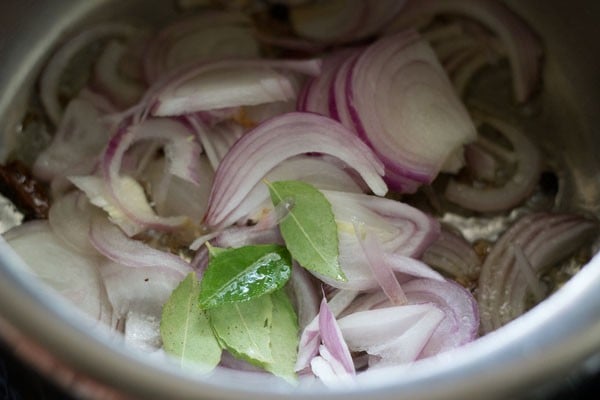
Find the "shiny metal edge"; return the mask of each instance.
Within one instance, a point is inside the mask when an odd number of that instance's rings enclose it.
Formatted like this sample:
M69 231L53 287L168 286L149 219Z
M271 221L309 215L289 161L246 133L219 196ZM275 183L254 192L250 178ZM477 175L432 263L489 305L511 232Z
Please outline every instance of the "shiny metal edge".
M466 348L447 356L453 359L420 363L409 371L397 370L381 371L370 375L364 387L327 393L332 398L358 399L367 396L373 399L393 399L401 393L403 398L448 398L507 397L534 383L539 383L551 376L559 376L590 354L599 351L597 341L600 336L599 322L600 298L596 291L600 284L600 262L595 258L584 270L555 295L518 320ZM93 331L74 313L74 309L14 268L21 261L13 256L4 243L0 241L0 304L5 305L0 313L25 335L34 338L57 357L103 382L116 385L125 392L146 398L162 398L176 396L180 398L259 398L263 399L288 398L324 398L322 388L310 388L294 391L279 387L248 387L246 383L213 376L209 379L194 378L166 366L148 364L146 358L123 347L98 332ZM19 75L11 75L12 81L0 99L0 109L13 108L17 92L31 86L31 79L37 71L30 69ZM63 31L89 10L77 9L83 2L71 1L73 14L63 26L47 35L47 40L55 41ZM29 61L37 66L44 57L47 47L34 39ZM10 39L4 36L0 44L0 53ZM6 121L13 120L4 114L1 125L6 128ZM24 8L38 6L35 1L28 1ZM42 15L47 19L60 14L56 12ZM589 102L582 112L590 114ZM128 376L127 382L115 378ZM586 308L579 307L585 302Z

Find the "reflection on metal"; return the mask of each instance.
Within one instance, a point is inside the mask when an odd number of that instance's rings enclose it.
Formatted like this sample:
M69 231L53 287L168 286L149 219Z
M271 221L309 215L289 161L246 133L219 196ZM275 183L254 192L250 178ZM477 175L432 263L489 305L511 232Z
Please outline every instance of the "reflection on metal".
M0 234L1 234L16 226L20 225L22 223L24 216L21 212L19 212L15 206L7 199L4 196L0 195Z

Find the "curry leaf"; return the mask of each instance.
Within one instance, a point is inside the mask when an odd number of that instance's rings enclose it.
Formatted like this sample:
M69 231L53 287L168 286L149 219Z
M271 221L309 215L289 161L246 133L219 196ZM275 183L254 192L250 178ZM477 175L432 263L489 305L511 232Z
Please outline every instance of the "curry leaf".
M211 248L212 257L202 279L199 299L201 308L205 309L212 308L227 303L234 303L246 301L272 292L282 287L289 280L291 273L291 256L285 247L277 245L256 245L224 250L225 249Z
M273 302L268 294L245 302L221 305L207 311L215 334L221 345L235 356L257 365L274 362L270 345L270 336L273 313Z
M160 328L160 333L165 351L179 358L182 367L208 372L214 368L219 362L221 357L221 348L214 335L206 313L199 308L197 299L199 294L200 286L195 274L191 273L179 284L163 307Z
M322 193L311 185L300 181L278 181L280 182L267 183L273 204L276 206L284 201L289 201L293 205L288 214L280 223L280 230L288 249L293 257L305 268L338 280L346 280L338 261L339 251L338 233L331 205Z
M295 382L296 378L295 370L295 366L299 341L297 317L289 298L282 289L271 294L273 306L273 312L271 332L271 349L273 358L273 362L263 365L264 369L291 382Z

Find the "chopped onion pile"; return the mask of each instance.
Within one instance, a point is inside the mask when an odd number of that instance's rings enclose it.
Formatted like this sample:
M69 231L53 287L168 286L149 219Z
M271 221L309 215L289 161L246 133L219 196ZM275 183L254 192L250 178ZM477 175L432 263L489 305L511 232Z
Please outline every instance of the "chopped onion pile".
M569 212L527 212L484 252L422 209L397 199L422 188L444 208L448 202L470 216L505 214L531 197L541 175L543 157L525 131L494 116L477 113L476 124L461 97L475 73L505 56L509 57L516 98L522 102L533 95L539 81L541 46L527 25L500 2L489 0L363 1L288 1L289 25L285 34L278 37L277 24L255 27L261 7L233 11L204 9L206 1L180 1L182 8L200 7L203 13L179 18L155 32L107 22L66 40L49 61L40 78L40 98L49 119L55 126L53 140L33 164L33 174L52 188L53 201L48 222L30 221L3 236L29 264L30 270L92 317L125 336L126 342L145 351L159 351L162 345L159 329L162 307L189 272L202 281L211 259L221 253L214 248L237 248L266 244L290 247L282 225L297 216L294 196L275 205L270 182L301 181L317 189L333 215L340 273L337 277L294 260L287 290L297 316L299 342L295 370L300 375L315 376L330 386L350 383L361 370L407 364L463 346L477 338L480 330L487 334L517 317L548 294L541 273L568 257L597 233L597 221ZM65 97L69 77L64 74L93 43L101 43L86 83ZM257 371L226 351L218 362L221 367ZM303 58L281 57L295 52ZM438 21L437 14L452 15ZM445 192L436 189L446 181Z

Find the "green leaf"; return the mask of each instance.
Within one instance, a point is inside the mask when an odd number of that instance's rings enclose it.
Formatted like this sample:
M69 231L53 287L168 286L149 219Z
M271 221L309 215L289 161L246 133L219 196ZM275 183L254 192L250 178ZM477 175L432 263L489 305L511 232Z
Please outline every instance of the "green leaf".
M199 283L194 273L190 273L178 286L172 293L170 297L163 307L160 326L160 333L165 351L179 358L182 367L207 372L213 369L220 361L222 350L212 330L206 313L199 308L197 300L200 288Z
M273 362L265 364L263 368L272 373L283 378L292 383L296 381L296 375L294 369L296 361L299 341L297 317L289 298L282 289L271 294L271 298L273 303L273 312L271 332L271 349L273 357Z
M300 181L280 181L278 182L268 183L272 201L275 207L283 201L291 201L293 206L286 217L280 223L280 231L291 254L302 266L308 269L344 282L346 278L338 262L339 247L337 227L331 205L322 193L311 185Z
M282 287L289 280L291 273L291 256L285 247L277 245L257 245L225 250L216 248L211 248L212 257L202 279L199 299L201 308L208 309L224 304L242 302L270 293Z
M221 305L207 311L214 331L221 345L235 356L257 365L274 362L270 345L270 335L273 313L273 303L269 294L245 302Z

